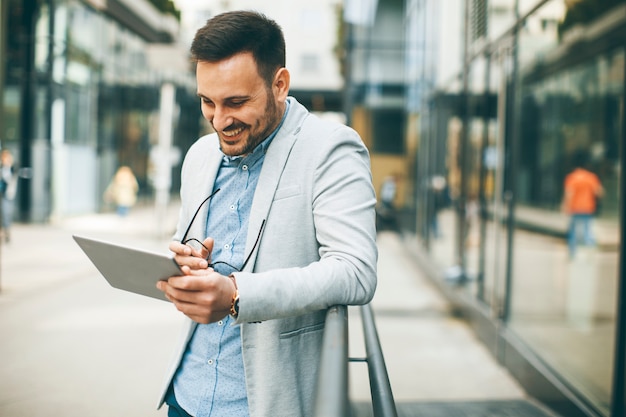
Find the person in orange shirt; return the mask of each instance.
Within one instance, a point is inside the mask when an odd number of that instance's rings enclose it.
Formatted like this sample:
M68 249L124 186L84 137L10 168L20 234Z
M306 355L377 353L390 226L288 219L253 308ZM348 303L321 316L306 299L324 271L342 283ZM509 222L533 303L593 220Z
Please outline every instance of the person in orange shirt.
M594 245L595 241L592 231L592 220L597 208L597 199L603 195L604 191L598 176L587 169L587 156L581 153L575 156L576 168L566 176L564 183L564 189L563 210L571 216L568 234L568 244L570 257L574 258L580 234L579 230L582 226L583 238L584 245L590 246Z

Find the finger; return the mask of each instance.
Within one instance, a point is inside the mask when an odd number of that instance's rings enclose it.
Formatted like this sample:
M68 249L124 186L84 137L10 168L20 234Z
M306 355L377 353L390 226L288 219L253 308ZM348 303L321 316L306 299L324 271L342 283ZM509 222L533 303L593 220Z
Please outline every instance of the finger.
M173 252L178 255L187 256L191 256L192 254L192 248L189 246L177 241L172 241L169 245L169 249Z
M183 312L187 311L189 307L183 307L188 304L190 305L193 304L193 292L186 290L182 290L178 288L166 281L161 281L157 283L157 288L163 292L166 298L170 301L175 304L177 309Z
M202 252L201 257L205 259L209 259L210 255L212 252L214 245L214 239L211 237L207 237L203 242L203 246L201 252Z
M175 255L174 259L178 265L182 267L187 266L192 269L198 269L202 270L208 268L208 262L204 258L197 256L189 256Z
M214 291L214 280L210 275L212 274L207 270L198 270L186 267L183 267L183 273L186 275L170 277L167 282L173 289L191 292L208 291Z
M167 282L162 280L159 280L156 285L157 289L165 293L166 289Z
M202 247L198 249L192 246L190 246L191 250L191 254L192 256L204 259L207 259L208 257L208 251L203 248Z
M175 259L179 265L188 264L193 267L204 268L209 265L206 261L206 251L196 249L190 245L175 241L173 241L169 244L169 248L175 255ZM197 258L204 259L205 261L194 259L193 258Z
M190 275L201 276L207 276L207 274L210 274L214 272L214 269L208 266L199 268L193 268L187 265L181 265L181 272L182 270L184 276ZM205 264L206 266L206 262L205 260Z
M166 299L175 304L176 300L169 294L168 289L170 287L167 282L168 281L163 281L161 280L157 282L156 286L158 290L162 291Z
M164 292L166 296L170 297L173 289L174 289L177 282L180 282L180 280L184 280L185 275L180 276L172 276L165 280L161 280L157 281L156 286L160 291ZM192 270L188 266L183 266L181 269L184 274L190 274Z

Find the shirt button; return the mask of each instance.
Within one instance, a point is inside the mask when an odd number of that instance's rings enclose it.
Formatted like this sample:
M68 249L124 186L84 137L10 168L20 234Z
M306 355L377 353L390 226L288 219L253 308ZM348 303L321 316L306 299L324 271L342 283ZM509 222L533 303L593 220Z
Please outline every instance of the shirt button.
M210 359L206 362L210 365L212 365L214 361L212 360L214 359Z
M242 168L242 170L247 171L248 169L248 165L243 165Z
M234 206L236 205L230 205L230 210L233 211L234 211L236 207Z
M223 321L221 319L219 322L218 320L218 325L221 326L223 325Z
M224 247L224 249L228 250L230 247L230 245L229 244L225 244Z

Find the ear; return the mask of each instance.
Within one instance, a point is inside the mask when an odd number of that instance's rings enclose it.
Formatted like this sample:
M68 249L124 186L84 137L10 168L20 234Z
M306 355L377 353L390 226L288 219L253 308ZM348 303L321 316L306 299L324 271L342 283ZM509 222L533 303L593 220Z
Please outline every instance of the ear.
M288 70L283 67L276 72L272 86L272 89L277 100L281 102L284 102L288 96L290 84L290 75Z

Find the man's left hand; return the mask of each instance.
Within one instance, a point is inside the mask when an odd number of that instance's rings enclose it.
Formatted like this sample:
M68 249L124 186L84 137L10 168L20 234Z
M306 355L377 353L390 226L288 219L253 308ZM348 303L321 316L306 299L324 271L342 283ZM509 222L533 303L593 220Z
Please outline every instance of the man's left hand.
M157 282L157 288L164 292L165 296L175 305L178 310L193 320L201 324L206 324L218 321L229 314L232 302L236 289L233 281L229 278L216 272L211 268L200 270L193 270L187 266L182 266L183 275L171 277L166 281Z

